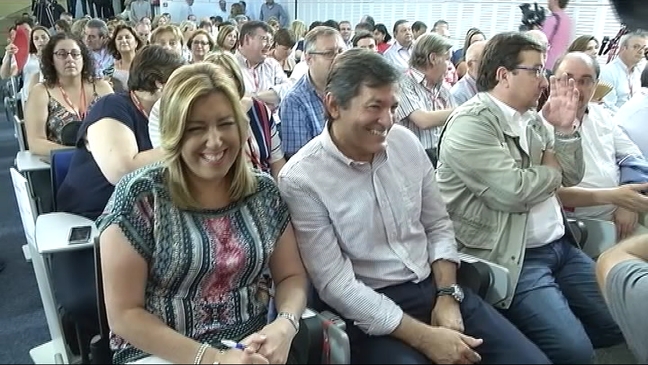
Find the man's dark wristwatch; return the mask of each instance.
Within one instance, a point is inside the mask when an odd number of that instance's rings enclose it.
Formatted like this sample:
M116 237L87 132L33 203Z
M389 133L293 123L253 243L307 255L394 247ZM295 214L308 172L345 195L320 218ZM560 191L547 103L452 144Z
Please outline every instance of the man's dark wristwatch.
M444 287L437 289L437 297L442 296L449 295L453 297L458 303L462 302L464 298L464 293L462 289L459 285L455 284L454 284L447 287Z

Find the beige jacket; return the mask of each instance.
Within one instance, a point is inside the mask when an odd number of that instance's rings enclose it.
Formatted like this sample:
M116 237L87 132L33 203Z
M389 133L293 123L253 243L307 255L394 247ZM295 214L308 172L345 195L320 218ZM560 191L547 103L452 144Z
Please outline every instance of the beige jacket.
M529 156L520 148L518 135L514 133L499 107L483 92L454 111L445 127L440 144L437 181L453 222L460 251L502 265L509 270L511 282L508 298L495 306L506 308L510 305L519 277L525 253L527 219L530 208L552 196L560 186L572 186L579 183L584 173L583 155L580 135L576 133L568 138L562 138L551 134L538 116L528 124L527 133ZM540 165L544 149L553 149L562 168L562 176L556 169Z

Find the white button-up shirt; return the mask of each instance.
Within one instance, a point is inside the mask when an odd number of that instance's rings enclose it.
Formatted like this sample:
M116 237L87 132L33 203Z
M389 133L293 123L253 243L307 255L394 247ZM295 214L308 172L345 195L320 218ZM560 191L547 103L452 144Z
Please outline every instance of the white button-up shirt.
M635 92L639 92L641 85L640 79L643 68L636 66L630 71L619 57L617 57L611 62L601 68L600 80L611 84L614 88L603 99L605 107L613 114L630 99Z
M404 47L396 41L382 54L387 60L395 67L400 71L404 71L403 72L409 68L409 58L410 60L412 46L408 47Z
M394 125L388 135L386 150L374 156L373 162L357 162L345 156L332 141L328 124L321 134L310 141L289 160L279 174L278 185L289 207L302 258L310 277L322 300L334 308L340 315L353 321L361 329L371 335L388 335L399 325L403 314L402 309L386 296L373 290L409 282L419 282L429 277L432 263L440 259L459 262L453 227L436 183L433 167L416 136L405 127Z
M583 156L585 168L583 178L577 187L598 189L603 188L614 188L619 186L620 176L620 170L617 163L617 156L634 155L640 155L641 151L637 147L627 136L618 125L612 122L609 113L600 105L590 103L588 111L583 118L580 129L583 151ZM568 215L580 218L585 218L605 220L612 220L616 207L612 205L599 205L588 207L578 207Z
M528 216L528 223L526 228L527 248L531 248L540 247L561 238L565 232L560 203L554 194L546 200L533 206L530 210ZM513 132L519 136L520 148L529 156L527 129L530 118L534 117L533 112L529 111L523 114L521 114L514 109L489 94L495 104L499 106L504 116L509 122Z
M626 132L628 136L637 146L642 152L644 157L648 158L648 88L642 88L640 92L636 94L624 106L619 109L614 118L616 124L620 125L622 129Z

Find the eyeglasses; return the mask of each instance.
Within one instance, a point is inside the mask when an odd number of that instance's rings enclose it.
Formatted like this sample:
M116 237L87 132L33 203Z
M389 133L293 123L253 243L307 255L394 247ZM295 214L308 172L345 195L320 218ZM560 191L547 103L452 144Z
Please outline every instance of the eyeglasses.
M205 46L210 44L209 42L203 41L193 41L192 44L194 44L198 46Z
M54 52L54 54L58 59L64 60L68 58L68 56L70 56L74 59L78 59L81 57L81 53L78 51L70 51L61 50Z
M342 53L343 53L344 49L340 48L336 50L318 51L313 51L307 52L308 54L319 55L320 55L327 59L333 59L338 55Z
M524 70L529 71L533 73L535 73L535 77L538 78L544 77L545 73L545 68L543 67L539 67L521 66L517 66L512 69L517 70Z
M589 87L593 86L596 82L596 80L592 78L588 77L584 77L586 78L578 79L574 79L576 85L582 87Z

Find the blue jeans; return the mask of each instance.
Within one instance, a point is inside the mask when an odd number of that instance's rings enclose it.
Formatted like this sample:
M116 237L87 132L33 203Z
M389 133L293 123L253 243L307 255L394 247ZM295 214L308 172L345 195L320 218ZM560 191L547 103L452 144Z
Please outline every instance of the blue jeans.
M511 306L502 313L541 349L556 364L579 364L592 362L595 348L610 346L624 342L622 334L609 312L596 282L594 261L580 250L563 238L541 247L527 250L520 277Z
M465 334L478 338L482 338L485 342L475 349L482 356L482 363L489 364L550 364L549 360L541 350L528 339L496 310L471 291L465 289L465 297L460 307L464 322ZM356 364L430 364L431 362L424 354L395 338L390 336L368 336L347 320L347 332L350 338L351 352L351 363ZM436 300L436 287L431 274L429 278L419 283L407 283L376 290L391 299L402 308L405 313L424 323L430 323L432 310Z

